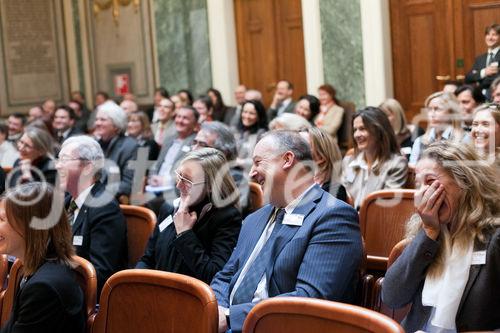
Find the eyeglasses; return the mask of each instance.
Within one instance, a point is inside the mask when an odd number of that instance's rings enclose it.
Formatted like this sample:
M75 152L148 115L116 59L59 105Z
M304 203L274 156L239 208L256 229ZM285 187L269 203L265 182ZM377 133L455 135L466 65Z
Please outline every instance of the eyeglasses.
M67 156L60 156L57 160L56 158L56 163L65 163L71 161L77 161L75 160L82 161L87 161L87 160L80 158L74 158Z
M207 142L202 141L194 140L192 144L192 146L206 147L210 147Z
M28 149L34 149L34 147L21 140L17 141L17 144L20 150L21 149L25 148Z
M180 182L184 183L189 189L196 185L199 185L205 183L205 181L197 182L193 182L190 180L184 177L177 171L175 171L175 174L177 178L177 181Z

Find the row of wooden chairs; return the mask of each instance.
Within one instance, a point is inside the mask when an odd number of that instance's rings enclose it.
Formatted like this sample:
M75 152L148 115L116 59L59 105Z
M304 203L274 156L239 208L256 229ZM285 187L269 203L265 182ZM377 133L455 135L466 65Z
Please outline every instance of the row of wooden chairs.
M99 311L96 311L96 288L97 280L93 266L83 258L75 257L77 264L74 269L79 283L84 293L88 333L123 332L217 332L218 322L218 308L214 293L208 285L197 279L180 274L149 270L132 269L119 272L110 277L103 288L99 303ZM355 332L403 332L402 328L393 320L387 316L362 307L316 299L289 297L269 299L258 304L249 314L244 324L243 332L292 332L315 332L332 331ZM22 264L17 260L10 270L8 287L0 293L0 325L5 324L9 318L22 274ZM7 258L3 255L2 264L7 263Z

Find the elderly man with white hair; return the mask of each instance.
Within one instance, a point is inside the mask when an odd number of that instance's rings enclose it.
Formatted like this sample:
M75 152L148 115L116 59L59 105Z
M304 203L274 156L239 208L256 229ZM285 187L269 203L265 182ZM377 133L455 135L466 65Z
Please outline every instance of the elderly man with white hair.
M116 191L116 196L121 203L128 203L131 192L134 173L133 169L129 168L129 162L136 159L138 144L136 140L130 137L124 135L127 127L127 116L123 109L115 103L111 101L107 101L98 107L95 123L94 135L97 139L104 153L105 158L116 163L117 168L107 168L105 180L109 180L110 176L116 172L120 174L120 180L118 188Z
M78 255L90 261L96 269L98 289L100 291L104 283L112 274L127 267L127 233L125 219L116 200L113 195L106 191L105 185L100 181L102 168L104 164L104 154L99 144L93 138L86 136L73 136L64 141L56 165L60 181L61 190L67 191L66 202L68 220L72 228L73 244Z

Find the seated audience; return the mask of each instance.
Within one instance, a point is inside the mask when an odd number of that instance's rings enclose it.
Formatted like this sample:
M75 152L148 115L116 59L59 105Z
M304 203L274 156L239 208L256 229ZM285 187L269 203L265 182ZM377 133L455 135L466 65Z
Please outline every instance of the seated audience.
M173 190L175 186L175 179L174 172L176 163L182 159L191 149L191 146L199 126L198 122L199 114L193 107L185 106L179 109L175 118L175 122L176 134L165 139L159 154L158 160L152 166L150 170L151 175L148 180L149 186L156 187L162 188L158 192Z
M38 119L44 119L44 112L42 108L42 107L37 105L29 109L28 113L28 117L27 122L30 123Z
M235 183L229 173L226 160L221 152L212 148L202 148L187 154L179 165L176 171L177 178L176 185L180 193L180 205L175 212L166 204L162 207L155 230L149 241L144 255L135 268L147 268L185 274L209 283L215 274L220 271L230 256L236 243L241 226L241 216L237 207L239 196Z
M382 300L392 308L400 308L412 302L411 310L401 324L407 332L423 331L436 332L494 331L500 327L500 288L498 282L500 278L499 262L500 258L500 196L497 173L488 163L481 161L472 147L455 142L434 142L425 151L416 168L417 191L416 198L416 213L408 222L406 239L410 242L385 275L382 288Z
M89 115L87 124L87 128L91 134L93 132L97 114L98 111L100 106L106 103L107 105L112 104L117 104L112 100L110 99L109 94L103 91L98 91L95 95L95 104L94 111Z
M14 302L10 318L3 326L1 332L50 332L57 333L76 332L85 333L85 309L84 296L72 268L76 264L73 259L74 251L71 241L71 232L66 216L60 204L58 210L56 202L58 195L54 193L51 186L45 183L36 182L21 185L8 191L2 198L0 202L0 232L2 239L0 246L0 252L15 257L23 263L22 279L17 293L14 297Z
M461 125L464 131L470 132L473 118L473 112L476 107L485 102L485 98L479 89L474 87L470 85L463 85L458 87L454 94L457 98L460 107L462 119L462 123Z
M335 197L347 203L347 195L345 187L340 183L342 171L342 156L338 146L326 132L316 127L312 127L304 131L300 132L304 139L309 143L313 159L316 165L314 180L324 191L328 192Z
M88 131L88 124L90 116L90 113L84 104L76 100L70 100L68 104L68 105L74 112L76 116L75 127L79 129L82 133L87 133Z
M412 149L409 161L410 165L414 166L420 158L422 151L431 143L437 141L444 140L470 142L470 137L466 135L461 126L461 116L458 102L454 95L441 92L436 92L429 96L424 103L427 112L428 122L426 132L415 140Z
M293 91L293 85L290 81L282 80L277 83L275 92L270 106L267 112L267 116L269 120L271 120L278 116L282 115L284 113L293 113L295 108L295 103L292 99Z
M368 107L357 111L353 117L353 136L354 154L345 156L343 163L343 168L342 183L346 188L348 193L352 195L357 210L366 196L372 192L384 189L396 189L401 188L406 184L408 163L405 157L401 156L394 132L388 119L384 112L378 108L372 107Z
M234 92L234 97L237 104L233 107L229 107L226 111L223 122L232 128L236 128L238 124L241 114L242 106L245 101L245 94L247 90L245 85L240 84L236 88Z
M20 183L32 182L36 181L47 182L53 185L55 184L57 174L54 163L54 143L51 135L45 130L33 126L29 126L25 130L23 135L17 143L19 153L19 157L14 164L14 168L9 175L9 187L13 187Z
M262 103L262 93L259 91L254 89L250 89L245 92L245 101L250 100L256 100Z
M158 119L157 111L159 106L160 101L166 98L170 98L169 92L164 88L163 87L159 87L155 89L155 90L153 98L153 106L150 108L146 110L146 112L151 122L151 123L155 123Z
M124 99L120 104L120 106L124 111L127 115L127 116L134 112L138 111L139 109L137 104L135 101L131 100Z
M175 106L173 102L168 98L163 98L159 103L157 110L157 121L150 126L154 134L155 141L161 146L162 146L165 139L171 136L175 135L175 120L174 122L175 114Z
M387 116L396 135L397 142L401 150L401 154L409 158L415 138L425 133L424 130L421 128L412 124L408 124L404 111L400 103L394 99L390 98L382 102L379 107Z
M8 117L7 122L9 132L8 141L12 142L14 145L20 139L23 133L25 125L26 125L27 121L26 117L23 114L19 113L16 113L12 114Z
M100 146L93 138L86 136L74 136L65 141L62 146L57 164L61 189L68 193L65 202L67 210L69 223L72 227L73 243L78 255L90 261L96 269L98 289L99 293L106 280L113 274L127 267L128 256L127 251L127 232L125 219L120 209L119 204L110 192L106 191L106 185L99 180L104 162L104 155Z
M152 161L156 161L159 155L160 147L156 142L153 137L149 120L148 116L144 112L140 111L136 111L129 114L128 119L127 131L126 133L128 136L133 138L137 141L139 148L143 147L148 149L148 160Z
M233 163L237 156L237 150L236 141L229 127L223 123L216 121L213 122L206 122L202 124L200 129L197 133L193 143L192 149L196 150L207 147L216 149L223 153L227 162L230 166L230 173L238 188L244 177L242 170Z
M0 168L12 168L15 162L19 157L19 153L17 149L13 143L7 140L8 136L8 127L5 123L0 123Z
M120 203L127 204L131 193L134 171L129 166L129 161L135 161L138 147L137 141L130 137L125 136L125 132L127 127L127 117L124 111L114 102L106 102L98 107L95 124L94 134L98 141L104 153L105 158L109 161L113 161L118 168L112 166L107 168L105 177L103 177L103 182L109 185L113 184L113 190Z
M55 138L60 145L68 138L72 136L82 134L81 130L75 126L76 122L76 115L73 109L68 106L63 105L58 107L55 112L52 127L54 131Z
M320 128L324 130L337 142L337 133L342 123L344 114L344 110L339 104L339 102L336 97L336 90L331 84L325 84L320 86L318 90L320 105L320 112L314 120L315 125Z
M269 124L269 130L284 130L299 131L307 129L313 126L306 120L306 119L296 114L290 113L283 113L283 114L273 119Z
M299 98L299 100L295 106L295 111L294 109L295 114L299 115L303 117L313 125L314 125L314 120L320 111L320 104L319 99L312 95L304 95Z
M200 116L199 117L198 121L200 124L204 122L209 122L214 120L213 117L214 107L212 101L210 97L206 95L203 95L199 97L193 102L193 107L197 110Z
M491 90L490 88L491 94L491 100L493 103L500 104L500 76L499 78L495 79L491 85Z
M247 100L243 105L242 112L235 136L237 141L238 151L238 156L239 164L244 167L251 158L253 150L260 136L267 131L267 118L265 108L261 102L254 100Z
M494 162L497 168L500 170L500 107L494 104L492 105L487 105L481 106L475 110L472 125L471 135L473 143L479 156L490 162Z
M192 106L194 100L192 95L190 91L187 89L182 89L177 92L177 95L180 99L183 107L184 106Z
M261 184L269 203L246 218L244 222L235 248L229 260L221 271L216 274L211 284L219 306L219 332L224 332L229 328L233 332L241 332L244 321L249 312L258 302L272 297L287 296L318 298L343 302L352 302L355 293L356 273L362 258L362 244L356 210L322 190L314 181L314 176L310 165L302 163L312 160L311 152L307 143L297 132L283 131L270 132L259 141L253 153L253 164L250 176Z
M219 90L212 88L211 88L207 90L207 94L211 100L213 107L213 111L212 116L213 120L220 121L224 121L228 108L225 104L221 94Z
M54 114L56 110L56 105L55 101L51 99L46 99L42 105L42 108L44 115L43 114L44 121L52 121Z

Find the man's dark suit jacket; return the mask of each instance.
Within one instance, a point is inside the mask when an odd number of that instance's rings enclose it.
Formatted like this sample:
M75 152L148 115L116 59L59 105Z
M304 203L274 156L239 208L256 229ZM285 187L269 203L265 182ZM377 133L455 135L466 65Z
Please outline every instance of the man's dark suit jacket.
M382 293L382 300L392 308L401 308L412 301L411 311L403 321L402 325L407 332L414 332L422 329L428 321L432 311L432 307L422 305L422 292L428 267L435 260L439 247L439 242L428 238L422 229L386 273L383 284ZM456 316L456 325L457 331L492 331L500 327L500 226L488 233L485 244L476 240L474 246L474 252L486 250L486 263L481 265L471 265L468 280Z
M83 294L75 278L74 274L70 268L54 261L47 261L30 277L15 297L13 309L9 320L2 329L0 333L37 332L65 333L70 332L81 333L85 332L85 323L84 300Z
M481 79L480 72L482 69L486 68L486 64L487 58L488 53L486 53L481 55L476 58L472 68L467 74L465 78L465 82L469 84L477 83L482 89L488 89L493 81L500 75L500 73L495 74L497 75L487 76ZM496 53L493 61L500 63L500 50Z
M233 206L218 208L214 206L197 221L192 229L183 233L177 237L175 227L173 222L160 231L160 226L166 218L173 218L173 210L171 205L162 205L157 225L149 241L144 255L137 264L136 268L147 268L189 275L209 284L215 274L220 271L231 255L237 240L241 226L241 215L237 208ZM200 212L196 212L199 217Z
M55 185L57 173L54 160L46 156L44 156L32 162L32 168L36 170L40 171L40 175L38 172L32 170L31 174L32 174L33 181L37 181L46 182ZM13 166L13 169L9 175L9 187L14 187L19 180L22 175L20 168L20 159L17 159Z
M136 160L137 152L139 146L136 140L130 137L120 134L112 139L108 146L104 150L105 158L114 161L118 166L120 174L120 181L116 195L117 199L121 195L125 195L129 196L131 194L133 177L134 177L134 170L127 167L129 162ZM116 176L109 174L109 170L106 171L106 176L102 181L105 183Z
M278 116L278 109L269 108L267 112L268 120L269 121L270 121L276 117ZM293 101L291 101L286 107L283 112L284 113L294 113L295 105L296 103Z
M94 266L96 270L98 283L98 290L100 291L105 281L113 274L120 270L126 269L128 260L127 243L127 231L125 219L122 213L118 203L113 196L105 191L105 186L101 183L97 182L92 189L78 213L72 227L73 243L76 249L77 255L89 260ZM67 205L69 205L70 197L67 197Z

